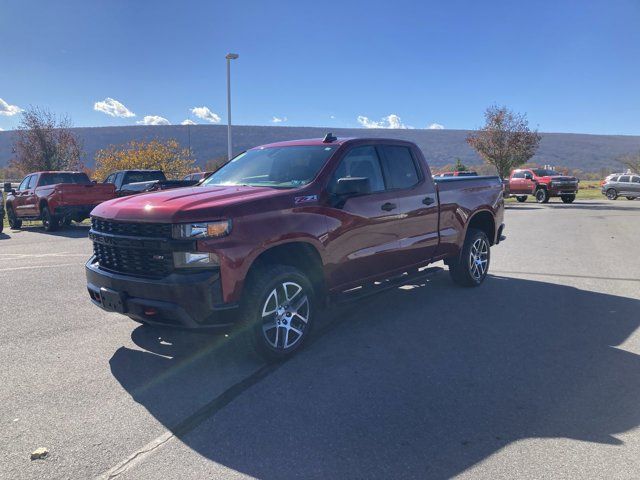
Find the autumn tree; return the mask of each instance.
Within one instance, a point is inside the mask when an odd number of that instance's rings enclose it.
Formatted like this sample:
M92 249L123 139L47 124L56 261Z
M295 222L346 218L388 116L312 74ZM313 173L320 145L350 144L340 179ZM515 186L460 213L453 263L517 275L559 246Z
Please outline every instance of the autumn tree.
M205 171L209 172L216 171L220 168L227 163L227 156L223 155L207 161L205 165Z
M632 154L627 154L619 157L620 164L621 163L628 168L633 172L640 173L640 151Z
M47 109L36 107L30 107L22 112L22 117L17 131L13 148L15 157L10 160L10 166L22 174L36 171L57 170L81 170L83 166L82 159L83 155L81 142L75 134L70 130L71 122L67 117L58 117Z
M110 146L97 152L95 158L96 168L95 173L96 179L104 179L110 173L117 170L144 169L162 170L168 178L178 179L195 170L194 165L195 161L189 155L188 149L182 148L176 140L171 139L166 141L153 140L148 142L142 141L132 141L127 144L118 146Z
M495 167L500 177L505 178L509 176L511 170L524 164L536 153L541 137L536 130L530 130L526 115L513 112L506 107L499 107L494 105L485 110L485 125L479 130L467 136L467 143L476 150L485 161Z

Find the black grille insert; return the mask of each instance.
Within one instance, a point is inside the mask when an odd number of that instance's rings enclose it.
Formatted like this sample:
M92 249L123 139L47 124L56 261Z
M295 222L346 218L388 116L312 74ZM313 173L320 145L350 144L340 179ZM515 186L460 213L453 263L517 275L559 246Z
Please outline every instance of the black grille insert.
M171 273L173 269L173 258L171 252L163 251L150 251L145 249L125 248L102 244L94 242L93 247L95 256L100 266L101 267L111 271L130 274L147 277L162 277Z
M139 237L158 238L171 238L172 232L172 228L171 224L150 223L137 223L115 222L92 217L92 229L96 232L98 232L116 235Z

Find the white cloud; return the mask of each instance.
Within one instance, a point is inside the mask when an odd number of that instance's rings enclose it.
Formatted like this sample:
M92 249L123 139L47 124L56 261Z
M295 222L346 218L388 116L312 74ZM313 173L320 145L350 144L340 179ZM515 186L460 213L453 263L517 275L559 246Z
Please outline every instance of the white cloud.
M357 121L365 128L398 129L412 129L413 127L403 124L400 117L395 114L391 114L378 121L372 120L365 116L361 115L357 117Z
M152 115L148 116L145 116L143 120L136 122L137 124L150 125L170 125L170 123L167 119L160 116Z
M431 123L431 124L427 126L427 129L441 130L445 128L443 125L436 123Z
M118 117L123 118L134 117L135 113L132 112L120 102L112 98L108 97L105 100L94 103L94 110L99 111L113 117Z
M280 123L285 122L287 121L287 117L279 117L273 116L272 121L274 123Z
M1 98L0 99L0 115L7 116L12 116L17 114L21 112L22 110L21 108L15 105L11 105L9 104Z
M220 123L221 117L217 114L213 112L206 106L200 107L195 107L190 110L196 116L211 123Z
M0 128L0 131L4 131L4 129L2 128Z
M186 119L181 122L181 125L197 125L197 123L190 119Z
M336 118L335 115L330 115L330 119L335 119Z

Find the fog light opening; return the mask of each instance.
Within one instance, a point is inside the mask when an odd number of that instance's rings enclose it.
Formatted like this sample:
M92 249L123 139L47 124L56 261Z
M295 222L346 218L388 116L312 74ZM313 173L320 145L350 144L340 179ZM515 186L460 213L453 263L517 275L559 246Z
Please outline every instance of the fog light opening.
M158 314L158 310L154 308L149 307L144 309L144 314L147 316L154 316Z

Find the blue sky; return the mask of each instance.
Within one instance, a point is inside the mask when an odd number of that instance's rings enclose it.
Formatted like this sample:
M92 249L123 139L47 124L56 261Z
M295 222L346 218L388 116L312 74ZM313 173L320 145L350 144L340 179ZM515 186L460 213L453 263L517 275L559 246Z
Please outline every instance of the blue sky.
M226 122L225 55L229 50L241 54L232 67L235 124L351 127L376 125L423 128L436 124L452 129L469 129L481 126L483 109L494 102L528 114L531 125L542 131L640 135L640 0L580 1L372 1L188 1L105 0L61 1L0 0L0 129L16 128L20 114L9 115L17 109L36 104L70 116L75 126L131 125L160 116L175 125L187 119L199 123ZM111 116L103 111L114 113L136 116Z

